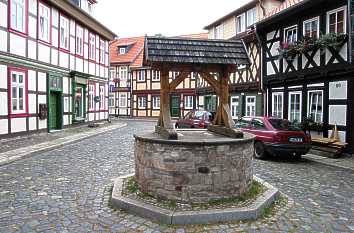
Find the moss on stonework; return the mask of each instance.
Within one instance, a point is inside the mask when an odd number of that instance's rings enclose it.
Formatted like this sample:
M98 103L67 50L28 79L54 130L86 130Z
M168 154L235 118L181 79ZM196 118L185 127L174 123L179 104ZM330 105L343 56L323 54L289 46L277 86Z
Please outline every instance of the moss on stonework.
M130 176L132 177L129 177L124 180L125 186L128 192L131 193L137 193L139 189L138 184L135 179L135 176Z

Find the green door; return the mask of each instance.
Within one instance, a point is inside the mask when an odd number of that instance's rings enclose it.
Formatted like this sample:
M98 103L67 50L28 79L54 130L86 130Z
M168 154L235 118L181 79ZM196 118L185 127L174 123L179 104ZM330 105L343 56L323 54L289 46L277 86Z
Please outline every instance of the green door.
M180 115L180 96L171 96L171 116L174 117L179 117Z
M217 100L216 96L206 96L205 99L205 104L204 106L205 110L213 112L216 112L217 104Z
M49 129L58 129L59 127L59 117L58 115L60 111L58 110L59 108L59 98L57 93L53 92L52 91L50 95L49 112Z

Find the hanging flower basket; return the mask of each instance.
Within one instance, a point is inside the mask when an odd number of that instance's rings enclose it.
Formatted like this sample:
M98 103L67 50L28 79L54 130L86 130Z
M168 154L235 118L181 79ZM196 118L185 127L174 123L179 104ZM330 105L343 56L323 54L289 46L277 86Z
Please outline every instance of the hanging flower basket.
M319 47L323 48L327 48L327 49L331 48L336 51L339 51L348 40L348 35L346 34L339 34L329 33L331 34L326 34L321 36L316 42L317 43Z

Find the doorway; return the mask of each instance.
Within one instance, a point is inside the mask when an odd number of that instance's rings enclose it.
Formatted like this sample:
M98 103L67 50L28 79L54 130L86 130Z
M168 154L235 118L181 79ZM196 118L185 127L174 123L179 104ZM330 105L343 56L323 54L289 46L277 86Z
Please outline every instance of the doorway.
M61 96L60 92L55 92L51 91L50 93L49 110L49 130L53 130L60 129L62 128L61 122L62 124L61 101Z
M180 96L176 95L172 95L171 98L171 117L180 117Z

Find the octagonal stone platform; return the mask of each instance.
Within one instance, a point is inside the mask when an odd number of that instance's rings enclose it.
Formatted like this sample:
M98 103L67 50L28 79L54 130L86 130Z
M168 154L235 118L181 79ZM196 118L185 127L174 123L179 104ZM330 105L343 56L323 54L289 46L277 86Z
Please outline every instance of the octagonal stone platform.
M226 222L241 220L254 220L260 217L265 208L269 208L279 196L280 192L273 186L257 177L254 176L253 179L260 183L265 187L266 191L259 196L251 203L247 206L236 208L212 209L212 208L205 210L181 211L177 211L159 207L149 203L123 195L123 180L135 174L129 174L131 175L122 176L115 179L114 185L111 197L111 204L115 207L126 211L129 213L137 215L155 221L165 224L174 224L178 225L195 224L206 224Z
M157 198L189 203L204 203L210 201L239 196L248 191L252 182L253 172L253 168L252 164L254 151L253 146L254 136L250 134L245 133L243 138L233 138L227 137L204 130L178 130L178 140L169 140L163 139L158 133L151 133L140 135L134 135L135 139L135 176L141 192L148 194Z

